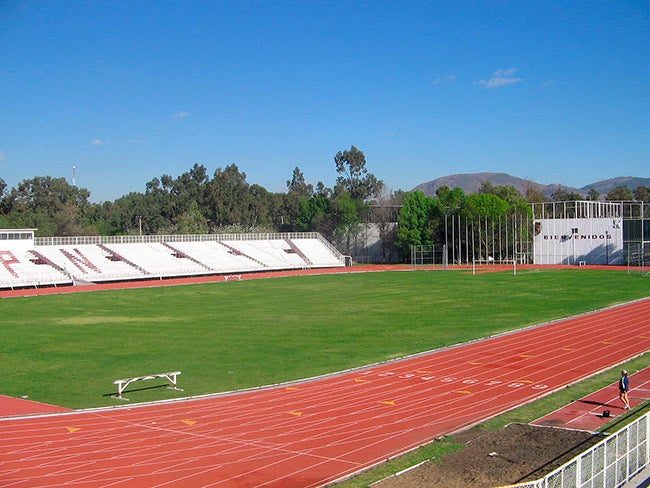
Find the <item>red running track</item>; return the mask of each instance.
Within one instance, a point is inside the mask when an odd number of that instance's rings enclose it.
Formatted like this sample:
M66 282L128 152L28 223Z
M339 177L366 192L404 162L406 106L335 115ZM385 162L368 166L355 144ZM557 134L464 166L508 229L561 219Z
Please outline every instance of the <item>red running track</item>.
M610 385L590 394L536 420L532 423L537 425L554 426L579 430L595 431L620 416L626 413L619 397L618 380ZM632 408L638 406L646 401L650 400L650 366L630 375L630 385L629 400ZM610 412L609 418L602 415L606 409Z
M4 487L53 487L59 486L108 487L316 487L339 480L443 435L477 423L650 350L650 299L645 300L464 345L332 376L264 389L181 401L0 420L0 484Z

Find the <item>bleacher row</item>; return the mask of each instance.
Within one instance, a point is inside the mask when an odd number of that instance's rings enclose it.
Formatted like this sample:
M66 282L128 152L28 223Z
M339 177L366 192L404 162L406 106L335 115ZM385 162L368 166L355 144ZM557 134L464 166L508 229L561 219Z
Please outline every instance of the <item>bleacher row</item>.
M226 236L147 236L138 242L124 242L118 238L80 238L74 239L54 238L24 242L0 241L0 289L48 286L60 286L106 282L222 274L227 275L266 271L345 266L344 257L318 233L303 234L265 234Z

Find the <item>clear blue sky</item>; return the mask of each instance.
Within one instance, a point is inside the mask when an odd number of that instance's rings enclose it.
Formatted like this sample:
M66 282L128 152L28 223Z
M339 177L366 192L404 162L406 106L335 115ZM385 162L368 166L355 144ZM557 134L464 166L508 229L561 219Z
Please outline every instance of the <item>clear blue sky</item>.
M406 190L438 177L456 173L505 172L544 184L557 183L576 187L617 176L650 177L650 4L647 0L542 2L486 0L420 1L148 1L0 0L0 175L10 187L34 176L71 177L75 165L77 185L91 190L91 201L113 200L131 191L144 192L147 181L165 174L176 177L198 163L213 171L234 163L253 182L275 192L283 191L297 165L310 183L332 186L336 178L333 155L354 145L366 153L367 169L385 182L389 190Z

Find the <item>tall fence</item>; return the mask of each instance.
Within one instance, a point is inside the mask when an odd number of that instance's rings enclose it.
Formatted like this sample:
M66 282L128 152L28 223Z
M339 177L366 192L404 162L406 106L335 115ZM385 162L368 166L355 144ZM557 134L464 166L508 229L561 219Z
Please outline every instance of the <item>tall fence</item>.
M649 463L650 412L615 433L608 436L588 450L539 480L512 485L503 488L619 488L640 473Z
M528 214L516 214L494 218L482 216L478 217L469 217L453 214L446 216L441 224L440 233L435 244L435 251L436 264L451 265L465 265L480 261L500 263L507 262L516 262L522 264L532 263L533 254L532 235L532 219ZM411 259L421 257L419 254ZM420 253L419 247L416 252Z

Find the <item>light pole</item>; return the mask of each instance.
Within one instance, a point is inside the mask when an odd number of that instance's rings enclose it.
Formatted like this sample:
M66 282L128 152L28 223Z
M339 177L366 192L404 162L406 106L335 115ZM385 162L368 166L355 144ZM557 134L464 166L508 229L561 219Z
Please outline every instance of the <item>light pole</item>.
M448 230L447 226L448 226L447 222L448 218L448 209L446 209L445 214L445 235L444 256L444 269L446 270L448 266Z

